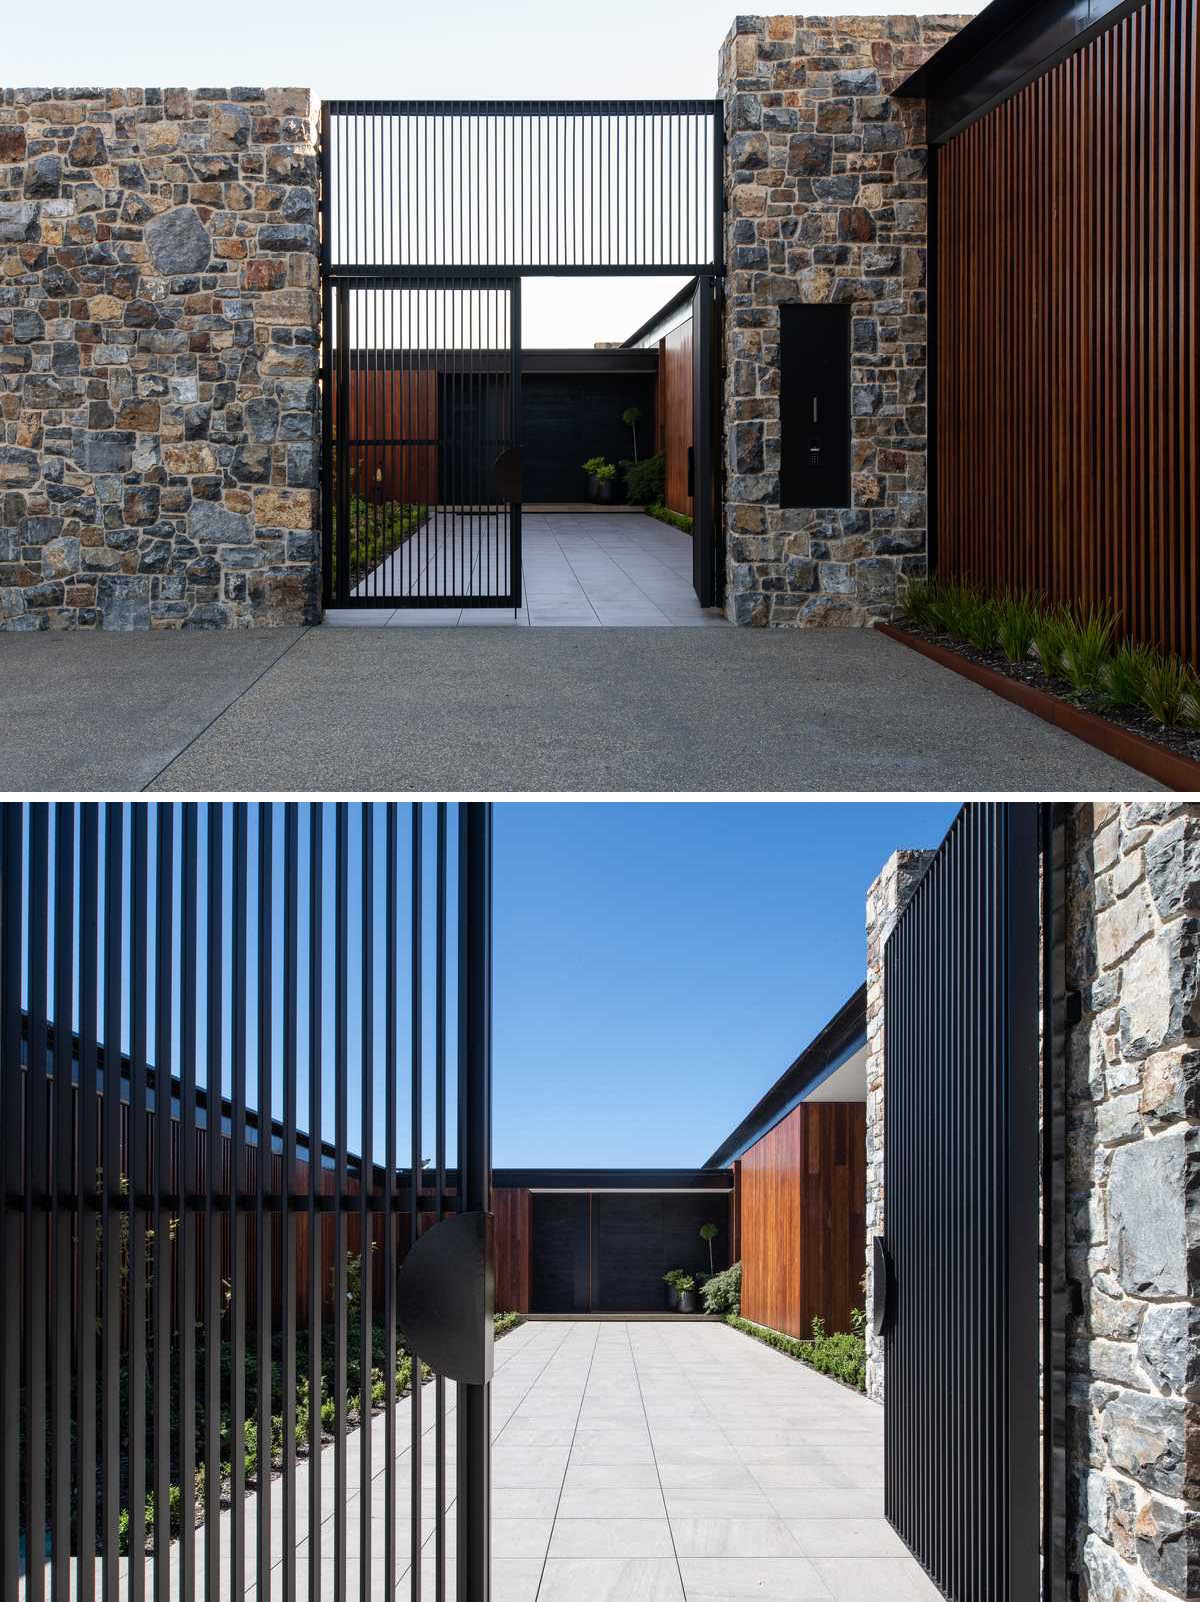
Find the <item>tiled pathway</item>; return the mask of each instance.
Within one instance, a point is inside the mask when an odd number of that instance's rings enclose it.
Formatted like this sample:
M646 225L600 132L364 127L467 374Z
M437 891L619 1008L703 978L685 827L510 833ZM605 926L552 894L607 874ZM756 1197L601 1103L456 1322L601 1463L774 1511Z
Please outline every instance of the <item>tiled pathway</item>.
M529 1322L498 1342L493 1390L493 1602L917 1602L937 1602L938 1594L882 1517L882 1411L876 1405L721 1324ZM409 1596L411 1463L409 1402L397 1406L397 1455L394 1482L398 1596ZM371 1598L385 1598L384 1535L388 1513L382 1416L374 1416L371 1445ZM346 1596L360 1596L361 1436L347 1436ZM425 1388L422 1594L434 1596L433 1388ZM321 1455L321 1598L334 1595L334 1454L328 1447ZM308 1599L308 1463L301 1461L297 1476L297 1600ZM454 1596L454 1421L451 1407L447 1433L447 1596ZM272 1481L272 1595L282 1595L282 1483ZM230 1512L221 1514L222 1597L229 1597ZM246 1502L246 1565L254 1571L256 1498ZM204 1539L197 1531L197 1595L203 1595ZM171 1596L179 1596L178 1545L172 1547ZM121 1559L122 1588L127 1584L129 1559Z
M497 1602L730 1602L746 1596L770 1602L915 1602L939 1595L882 1518L882 1413L878 1406L722 1325L663 1323L531 1323L516 1332L523 1344L497 1373L493 1538Z
M336 624L415 626L499 625L578 626L666 626L723 624L721 613L700 608L692 584L692 537L641 513L526 513L522 519L523 602L520 610L484 608L345 609L327 612L325 621ZM420 531L407 549L424 549L423 566L431 573L449 565L457 570L464 565L466 540L451 514L440 514L432 531ZM361 586L363 592L424 586L421 577L409 583L403 550L390 556Z

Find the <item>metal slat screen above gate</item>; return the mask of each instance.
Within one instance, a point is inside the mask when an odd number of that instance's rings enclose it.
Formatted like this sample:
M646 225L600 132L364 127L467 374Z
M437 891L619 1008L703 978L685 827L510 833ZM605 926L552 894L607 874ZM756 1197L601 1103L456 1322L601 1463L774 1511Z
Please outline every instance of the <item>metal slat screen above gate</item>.
M546 276L698 276L707 286L722 273L723 121L720 101L327 102L322 112L323 444L324 599L327 607L518 608L521 603L521 279ZM710 543L709 514L702 509L698 547ZM712 426L698 418L698 438Z
M445 1295L416 1306L404 1287L411 1263L438 1261L437 1241L479 1231L490 1183L490 813L483 805L68 803L0 807L0 1199L5 1297L0 1313L0 1590L5 1598L210 1602L429 1596L487 1602L488 1388L481 1364L464 1380L445 1351L491 1352L485 1265L473 1276L481 1316L468 1328ZM472 1280L470 1261L458 1253L456 1284ZM421 1385L423 1359L438 1376Z
M542 274L718 274L722 180L720 102L696 101L367 102L335 101L328 104L325 158L331 185L325 202L326 244L331 274L383 275L414 267L450 272L495 268L523 276Z

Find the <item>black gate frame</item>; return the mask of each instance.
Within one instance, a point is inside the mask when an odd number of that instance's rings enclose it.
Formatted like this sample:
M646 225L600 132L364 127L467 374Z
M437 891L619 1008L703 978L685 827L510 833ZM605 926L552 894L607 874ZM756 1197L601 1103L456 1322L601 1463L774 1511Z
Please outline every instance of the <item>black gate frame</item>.
M320 137L323 444L320 476L323 542L322 583L324 607L519 607L522 595L520 575L520 280L537 276L696 276L693 401L693 584L701 606L724 604L723 464L720 410L722 352L717 334L725 267L724 105L722 100L364 101L338 99L322 104ZM329 396L333 393L335 360L329 331L337 326L341 350L343 325L338 322L344 287L395 287L421 277L449 286L457 279L513 284L512 397L516 458L504 471L515 479L516 491L509 503L511 593L506 596L349 596L348 562L339 550L337 593L330 579L335 523L331 484L348 485L348 473L335 467L333 454L349 448L341 417L335 441ZM449 261L423 264L334 260L335 177L331 161L334 117L410 117L469 118L482 116L546 119L639 119L704 117L711 128L711 174L705 166L709 260L660 258L666 231L620 213L615 220L616 260L612 233L599 249L604 259L579 260L575 242L568 261L565 236L531 225L529 260L490 264ZM647 138L641 151L662 158L664 144L661 135L657 147ZM340 508L336 526L348 533L348 515ZM525 244L524 217L514 233L518 244ZM373 183L378 175L372 158L369 175ZM627 249L619 248L624 221ZM522 185L526 152L522 146Z
M491 804L461 803L457 823L458 916L448 907L449 806L436 803L434 918L423 902L425 803L412 803L411 863L404 865L396 803L363 802L360 852L350 850L351 803L257 803L257 866L252 866L250 802L0 804L0 1225L6 1281L0 1316L0 1592L43 1602L48 1537L52 1599L170 1599L175 1571L180 1602L198 1602L197 1546L205 1548L205 1602L222 1602L221 1497L208 1496L198 1525L197 1475L221 1483L221 1407L227 1399L231 1471L229 1555L235 1590L253 1574L263 1602L272 1595L272 1475L257 1474L255 1539L248 1549L245 1426L271 1442L273 1386L259 1385L257 1413L246 1413L248 1352L280 1351L283 1562L276 1595L296 1598L297 1412L299 1382L332 1402L334 1601L346 1602L349 1566L347 1512L348 1362L372 1373L372 1274L364 1265L359 1294L361 1349L349 1350L348 1221L382 1242L385 1481L390 1516L374 1564L389 1577L388 1593L422 1598L422 1358L434 1371L434 1597L446 1596L446 1376L457 1381L457 1602L487 1602L489 1593L490 1393L494 1275L491 1220ZM411 1351L411 1577L398 1589L397 1334ZM447 1166L447 987L457 924L457 1164ZM396 1163L403 1110L398 996L407 985L411 1017L410 1126L415 1155L406 1174ZM308 1597L322 1596L320 1426L309 1472ZM322 1239L334 1238L333 1383L322 1386ZM360 1016L361 1150L348 1150L350 1013ZM308 1220L308 1363L297 1353L298 1222ZM359 1596L370 1598L372 1501L359 1495ZM422 1179L423 1078L434 1080L434 1167ZM301 1030L308 1039L310 1135L300 1135L297 1058ZM119 1586L119 1511L126 1508L131 1550L154 1548ZM423 1043L424 949L434 952L432 1053ZM361 1484L370 1480L372 1409L360 1414ZM282 1084L273 1084L276 975L279 979ZM272 1241L279 1243L280 1312L272 1313ZM411 1246L398 1277L400 1213L408 1211ZM351 976L351 921L361 914L359 971ZM333 1061L324 1048L325 978L329 977ZM326 1141L323 1087L333 1093L335 1140ZM400 933L410 916L411 965L401 962ZM308 1181L297 1181L297 1148L307 1139ZM220 1285L221 1236L228 1238L229 1284ZM255 1317L246 1302L250 1274L259 1283ZM179 1489L179 1535L172 1540L173 1487ZM263 1152L283 1157L277 1184ZM129 1016L129 1050L120 1049L123 1013ZM383 1101L384 1139L372 1134ZM213 1130L229 1145L224 1168ZM206 1072L198 1082L202 1023ZM252 975L261 1000L248 1007Z
M1062 1602L1066 1585L1065 1214L1065 1036L1071 1012L1064 980L1064 809L1027 803L972 803L962 807L885 945L885 1190L883 1258L877 1258L875 1302L885 1344L885 1515L944 1594L958 1602Z

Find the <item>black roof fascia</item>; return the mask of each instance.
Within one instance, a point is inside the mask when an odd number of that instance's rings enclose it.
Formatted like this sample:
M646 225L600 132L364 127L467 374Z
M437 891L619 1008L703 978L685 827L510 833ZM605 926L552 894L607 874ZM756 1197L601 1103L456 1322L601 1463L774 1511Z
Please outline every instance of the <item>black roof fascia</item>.
M1146 0L992 0L988 5L892 92L898 98L926 99L929 144L941 145L1136 8Z
M675 311L693 298L698 280L694 276L633 333L623 344L623 349L631 349L636 347L639 341L649 334Z
M722 1169L753 1144L794 1107L804 1094L866 1043L866 987L865 982L841 1007L708 1160L706 1169Z
M492 1175L494 1188L587 1191L686 1191L727 1191L731 1185L731 1175L708 1169L607 1168L497 1168Z

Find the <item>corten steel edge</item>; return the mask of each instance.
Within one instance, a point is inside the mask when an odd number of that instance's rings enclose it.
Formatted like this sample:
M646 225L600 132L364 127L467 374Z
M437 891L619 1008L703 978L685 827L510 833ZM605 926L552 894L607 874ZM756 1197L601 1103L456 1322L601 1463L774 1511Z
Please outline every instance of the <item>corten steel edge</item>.
M394 1411L398 1337L460 1385L457 1597L486 1599L492 1265L490 1259L490 815L483 804L436 808L434 907L423 901L425 807L397 805L5 803L0 816L1 1234L10 1284L0 1322L2 1566L5 1595L217 1599L252 1582L262 1597L370 1596L375 1575L395 1594L422 1595L422 1524L413 1523L409 1563L396 1536L401 1512ZM356 1560L347 1515L351 1413L345 1390L352 1355L370 1372L372 1307L381 1294L387 1412L376 1422L361 1408L358 1465L363 1486L375 1475L372 1436L382 1429L388 1449L379 1473L387 1513L382 1550L371 1551L370 1496L362 1498ZM308 1551L297 1552L297 1383L307 1378L318 1444L321 1400L333 1402L334 1507L322 1495L319 1446L308 1455ZM434 955L435 1051L412 1084L409 1173L397 1165L402 1132L400 1010L408 1006L420 1047L423 951ZM411 1339L394 1271L405 1246L467 1292L424 1311L420 1344ZM459 1039L457 1134L462 1185L446 1191L448 941L458 941ZM439 1378L434 1453L438 1490L429 1595L444 1599L447 1586L445 1397ZM430 1186L420 1179L421 1080L433 1071L437 1167ZM347 1256L356 1236L362 1260L360 1349L349 1351ZM274 1416L284 1419L278 1481L230 1442L269 1441ZM206 1495L199 1524L194 1469L219 1486L223 1458L232 1461L230 1505ZM310 1133L298 1134L297 1043L306 1040ZM431 1443L415 1426L408 1470L417 1489ZM331 1324L336 1394L322 1389L321 1338ZM297 1357L302 1295L311 1345L305 1374ZM352 1016L364 1042L357 1087L352 1083ZM414 849L408 873L400 847L406 813ZM350 963L355 914L361 915L358 971ZM352 1151L351 1102L358 1091L361 1130ZM447 907L451 861L459 882L459 905ZM467 1259L452 1244L465 1233L479 1245ZM119 1553L123 1509L134 1559ZM370 1045L379 1031L388 1037L378 1063ZM278 1518L283 1559L271 1567ZM251 1409L252 1370L265 1378ZM335 1138L321 1138L332 1106Z

